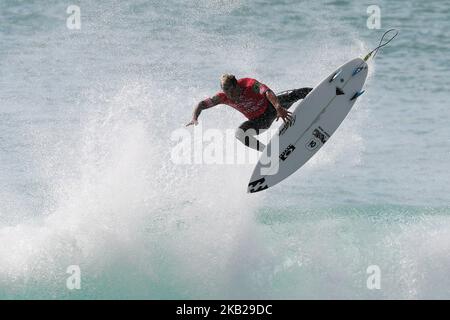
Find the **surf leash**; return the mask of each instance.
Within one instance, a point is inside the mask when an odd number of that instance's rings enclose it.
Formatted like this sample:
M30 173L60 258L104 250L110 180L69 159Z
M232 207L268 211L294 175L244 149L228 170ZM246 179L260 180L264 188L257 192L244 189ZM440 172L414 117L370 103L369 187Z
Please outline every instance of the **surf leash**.
M375 58L380 48L384 47L385 46L393 40L398 34L399 33L398 30L394 29L388 29L383 35L378 46L366 55L363 60L366 61L372 56L372 58ZM395 34L388 40L383 43L382 43L386 35L394 31L395 31ZM373 53L373 57L372 55Z

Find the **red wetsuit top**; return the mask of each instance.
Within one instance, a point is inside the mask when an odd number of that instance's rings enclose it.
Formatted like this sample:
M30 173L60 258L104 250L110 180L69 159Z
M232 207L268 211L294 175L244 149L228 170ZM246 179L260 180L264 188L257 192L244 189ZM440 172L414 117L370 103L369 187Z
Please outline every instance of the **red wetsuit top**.
M225 104L232 107L240 112L250 120L254 119L262 115L268 107L270 103L265 95L265 94L270 88L254 79L250 78L244 78L237 80L237 84L242 90L240 96L240 101L236 102L230 99L222 91L210 98L203 100L206 109L218 104Z

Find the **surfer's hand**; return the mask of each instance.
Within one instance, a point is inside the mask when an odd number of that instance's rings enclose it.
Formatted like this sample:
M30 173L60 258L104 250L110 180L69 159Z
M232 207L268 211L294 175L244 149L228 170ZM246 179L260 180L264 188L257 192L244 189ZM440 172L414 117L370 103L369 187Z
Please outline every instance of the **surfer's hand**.
M292 120L292 113L289 111L281 107L277 109L277 115L276 120L278 121L280 117L282 119L284 123L290 123Z
M192 119L188 124L187 122L186 126L194 125L194 126L198 125L198 120L194 119Z

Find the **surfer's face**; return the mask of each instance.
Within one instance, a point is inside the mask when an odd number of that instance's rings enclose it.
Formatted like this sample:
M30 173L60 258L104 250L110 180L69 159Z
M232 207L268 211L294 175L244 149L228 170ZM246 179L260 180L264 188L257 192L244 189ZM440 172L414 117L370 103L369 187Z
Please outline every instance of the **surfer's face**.
M228 98L235 101L239 98L239 89L237 86L233 86L232 85L228 86L224 86L222 87L223 91Z

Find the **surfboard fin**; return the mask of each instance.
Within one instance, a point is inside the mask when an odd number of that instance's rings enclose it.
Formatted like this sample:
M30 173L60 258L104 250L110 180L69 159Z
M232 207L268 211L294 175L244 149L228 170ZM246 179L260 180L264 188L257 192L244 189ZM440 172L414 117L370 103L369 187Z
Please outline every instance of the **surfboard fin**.
M366 91L364 90L356 92L350 100L350 101L354 100L360 96Z
M345 94L343 90L341 88L337 87L336 88L336 95L344 95Z
M357 68L353 71L352 76L354 76L364 69L364 68L365 67L361 66Z
M343 69L339 70L331 77L329 81L330 83L337 78L342 71L342 70Z

